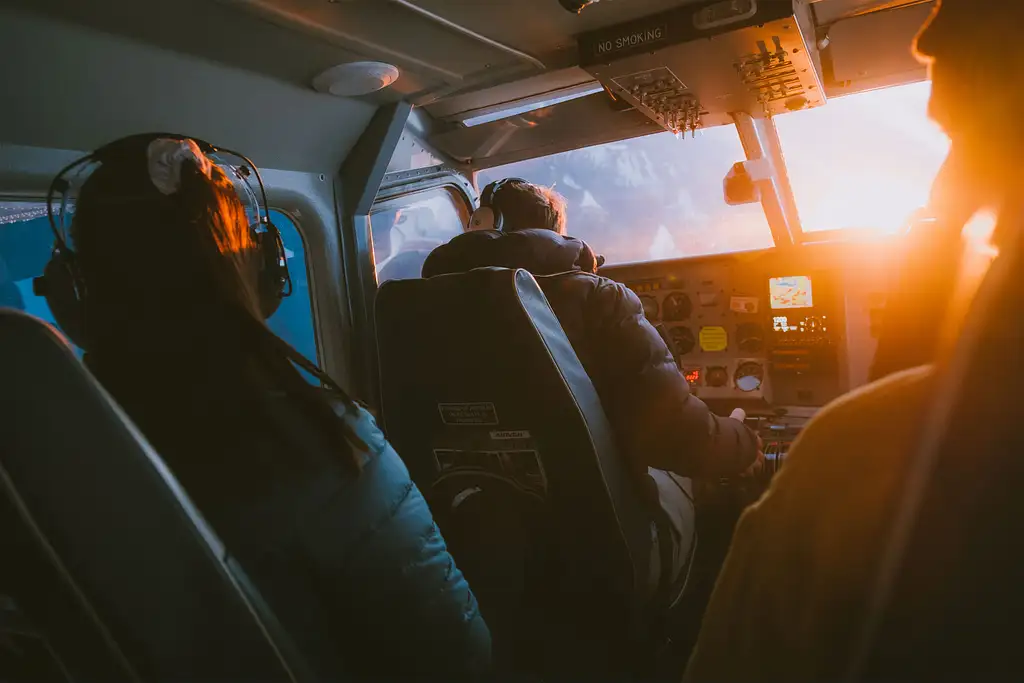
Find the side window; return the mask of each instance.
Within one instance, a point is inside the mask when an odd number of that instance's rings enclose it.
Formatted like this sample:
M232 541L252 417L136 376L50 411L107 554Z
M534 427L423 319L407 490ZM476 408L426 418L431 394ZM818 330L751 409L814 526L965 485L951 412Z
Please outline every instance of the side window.
M422 265L432 250L464 231L466 220L464 203L445 188L436 188L384 201L375 206L370 213L371 233L375 268L378 284L394 279L420 278Z
M281 233L293 288L291 296L284 298L275 314L269 318L267 322L272 331L290 344L312 362L317 363L317 353L316 338L306 259L305 245L296 225L288 216L278 210L270 210L270 219Z
M0 307L19 309L55 325L54 319L44 298L33 293L33 279L41 274L50 257L53 244L53 235L50 228L44 202L20 202L0 201Z
M40 202L22 202L0 201L0 306L18 309L54 324L54 319L44 298L33 294L32 280L41 274L50 257L53 241L44 204ZM272 330L313 361L317 359L315 333L306 265L304 243L293 221L282 212L271 210L271 219L281 232L293 282L293 295L283 300L279 310L267 321Z

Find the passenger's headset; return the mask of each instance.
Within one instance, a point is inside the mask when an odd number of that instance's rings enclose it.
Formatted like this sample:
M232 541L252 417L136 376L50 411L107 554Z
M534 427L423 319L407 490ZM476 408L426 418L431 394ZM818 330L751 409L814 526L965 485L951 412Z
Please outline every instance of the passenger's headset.
M249 158L235 151L217 147L199 139L176 134L150 133L129 136L112 142L69 164L60 171L51 183L47 196L48 219L55 239L52 255L41 276L34 279L33 288L37 295L45 297L55 321L74 343L84 349L87 341L86 324L88 292L77 255L69 246L65 237L67 209L72 183L89 164L116 163L134 155L146 160L150 144L159 139L194 142L213 164L224 167L242 188L254 211L255 220L250 226L253 241L260 253L259 291L261 311L266 318L274 313L283 298L292 294L292 284L281 234L270 219L265 187L258 169ZM145 199L150 202L162 197L175 209L180 199L175 193L168 195L156 191ZM213 159L213 155L234 157L243 163L236 166ZM255 175L259 189L259 199L249 183L249 175ZM54 202L60 194L59 209L55 211Z
M506 178L489 183L481 193L479 208L475 210L470 218L470 230L502 230L504 222L501 212L494 204L495 198L502 188L512 183L529 184L526 180L519 178Z

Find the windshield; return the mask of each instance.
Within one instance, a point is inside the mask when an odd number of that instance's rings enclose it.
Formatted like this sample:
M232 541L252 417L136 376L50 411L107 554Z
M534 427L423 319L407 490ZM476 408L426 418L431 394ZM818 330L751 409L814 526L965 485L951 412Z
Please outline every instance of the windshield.
M931 183L949 149L949 141L926 115L931 82L923 82L830 99L824 107L777 116L775 121L804 231L850 228L865 228L888 233L899 232L914 211L926 204Z
M566 197L568 233L587 242L611 264L675 258L767 248L774 244L761 204L728 206L723 199L723 180L734 163L745 158L735 126L729 125L700 131L695 138L676 139L671 133L660 133L519 162L479 171L479 188L502 177L520 177L541 185L550 186Z

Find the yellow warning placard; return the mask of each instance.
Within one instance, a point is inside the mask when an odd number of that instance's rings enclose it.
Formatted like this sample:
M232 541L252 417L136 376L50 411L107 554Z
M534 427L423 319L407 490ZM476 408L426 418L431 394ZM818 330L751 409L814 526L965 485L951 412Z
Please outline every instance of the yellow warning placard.
M726 350L728 345L728 337L726 329L720 326L707 326L701 328L699 334L699 342L701 350L707 352L718 352Z

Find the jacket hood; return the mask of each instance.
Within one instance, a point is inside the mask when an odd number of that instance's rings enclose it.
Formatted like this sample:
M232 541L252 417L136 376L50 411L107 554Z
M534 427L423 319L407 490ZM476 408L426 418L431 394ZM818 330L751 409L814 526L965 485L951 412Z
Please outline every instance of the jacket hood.
M552 231L543 229L528 229L508 233L492 230L480 230L463 233L433 251L428 257L422 269L423 277L462 272L483 267L523 268L535 275L548 275L572 271L595 273L603 260L583 241L573 237L564 236Z

